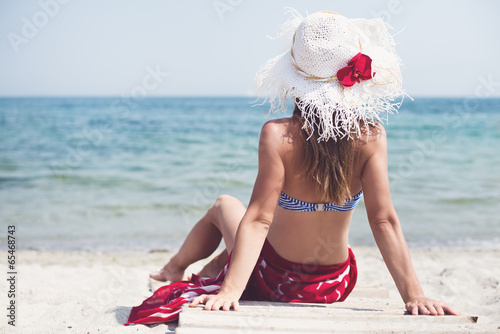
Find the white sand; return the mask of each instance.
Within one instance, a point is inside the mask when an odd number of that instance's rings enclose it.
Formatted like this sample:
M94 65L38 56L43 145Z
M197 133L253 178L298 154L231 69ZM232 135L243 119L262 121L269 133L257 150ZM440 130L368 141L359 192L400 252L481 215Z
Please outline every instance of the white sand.
M161 325L151 328L142 325L126 327L122 325L126 320L132 306L138 305L150 295L148 273L153 269L161 267L171 254L167 253L125 252L106 254L79 252L17 251L17 311L15 329L7 324L6 307L2 307L5 314L0 324L0 333L172 333L175 326ZM411 251L414 265L426 293L429 297L444 300L464 314L479 316L478 329L496 332L500 325L500 268L499 264L500 251L448 250ZM358 286L388 288L392 299L401 300L377 248L353 248L357 257L359 268ZM8 306L7 284L2 284L2 305ZM2 270L7 273L6 262L2 261ZM201 268L199 263L193 270Z

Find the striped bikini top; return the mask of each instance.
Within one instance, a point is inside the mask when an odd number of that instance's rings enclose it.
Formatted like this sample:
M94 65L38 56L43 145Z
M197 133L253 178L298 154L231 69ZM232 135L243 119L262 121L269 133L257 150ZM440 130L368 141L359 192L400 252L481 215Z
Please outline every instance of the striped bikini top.
M301 201L296 199L289 196L282 191L278 203L279 206L285 209L298 212L330 211L349 211L354 209L358 204L363 192L362 193L362 189L358 194L352 197L345 201L343 205L339 205L334 203L324 203L317 204Z

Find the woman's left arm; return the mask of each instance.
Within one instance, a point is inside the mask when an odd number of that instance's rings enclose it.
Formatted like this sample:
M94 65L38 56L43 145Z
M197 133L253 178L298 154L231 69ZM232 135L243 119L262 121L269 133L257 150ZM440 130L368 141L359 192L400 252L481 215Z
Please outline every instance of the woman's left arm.
M203 295L195 298L189 306L195 306L200 303L205 304L205 310L228 310L232 307L238 311L238 302L248 282L254 267L257 261L272 222L277 202L283 186L285 174L283 162L279 151L281 138L278 126L271 121L265 124L262 129L259 142L259 161L258 174L248 208L238 227L229 269L220 290L217 295Z
M365 163L362 174L363 191L368 218L375 240L405 304L406 309L414 315L421 314L430 315L457 314L454 310L443 302L427 298L424 294L411 262L410 253L405 240L399 220L392 204L389 187L387 168L387 153L385 132L381 128L381 134L375 142L371 143L374 152Z

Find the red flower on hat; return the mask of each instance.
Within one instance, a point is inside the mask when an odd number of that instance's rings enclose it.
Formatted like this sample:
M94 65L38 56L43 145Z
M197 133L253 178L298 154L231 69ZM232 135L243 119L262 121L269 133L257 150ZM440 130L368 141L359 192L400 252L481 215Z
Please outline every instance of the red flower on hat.
M372 75L371 67L372 59L368 56L361 53L358 53L349 61L348 66L340 69L337 73L337 78L341 84L345 87L350 87L357 83L361 80L367 80L372 78L375 74Z

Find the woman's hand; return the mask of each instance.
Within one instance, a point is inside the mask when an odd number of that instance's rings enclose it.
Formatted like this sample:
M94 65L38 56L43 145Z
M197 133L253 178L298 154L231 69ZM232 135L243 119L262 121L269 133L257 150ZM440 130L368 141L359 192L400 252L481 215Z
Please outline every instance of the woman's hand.
M452 315L460 315L445 303L441 301L435 300L430 299L424 296L420 296L412 299L405 304L406 310L412 314L412 315L416 315L420 314L425 315L443 315L447 314Z
M230 293L219 292L217 295L201 295L193 299L189 307L194 307L200 304L205 304L205 310L219 310L222 306L222 310L229 311L231 307L236 311L240 310L239 309L239 305L238 300L234 294Z

